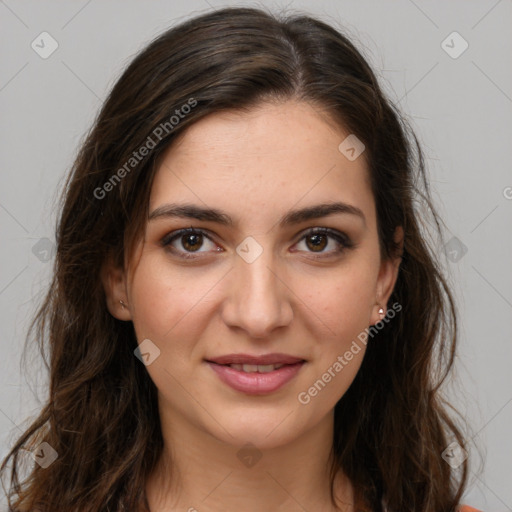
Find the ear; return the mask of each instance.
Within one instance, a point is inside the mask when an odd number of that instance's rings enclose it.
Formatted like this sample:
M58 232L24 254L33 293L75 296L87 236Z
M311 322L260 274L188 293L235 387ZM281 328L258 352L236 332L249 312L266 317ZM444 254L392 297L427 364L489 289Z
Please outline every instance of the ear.
M384 317L378 313L379 308L382 307L386 313L387 309L387 303L396 283L397 278L402 257L404 241L404 234L402 226L398 226L395 230L394 237L395 242L399 244L398 254L389 259L382 261L377 281L376 294L376 304L372 313L372 325L376 324L379 321Z
M107 307L112 316L120 320L127 321L132 320L129 304L127 298L126 274L123 268L118 266L114 263L112 255L109 255L102 266L101 273L101 279L105 292Z

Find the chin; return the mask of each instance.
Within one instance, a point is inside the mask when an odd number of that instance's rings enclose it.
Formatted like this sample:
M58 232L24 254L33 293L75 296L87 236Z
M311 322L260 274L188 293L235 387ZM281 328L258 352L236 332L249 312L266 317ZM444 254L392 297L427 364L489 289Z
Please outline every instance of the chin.
M287 444L298 438L306 428L303 421L298 419L294 410L290 415L290 407L279 411L269 410L266 414L256 410L248 411L233 411L233 414L215 416L221 425L215 424L211 432L219 441L232 445L238 448L250 443L262 450L277 448Z

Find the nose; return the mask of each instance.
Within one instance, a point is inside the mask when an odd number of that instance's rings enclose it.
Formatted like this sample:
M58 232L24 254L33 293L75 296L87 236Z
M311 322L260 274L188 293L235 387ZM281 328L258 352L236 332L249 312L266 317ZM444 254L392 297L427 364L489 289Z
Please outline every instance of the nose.
M245 331L250 338L268 338L275 329L289 325L293 318L293 310L291 301L293 296L290 286L286 281L286 277L276 264L270 251L265 251L254 261L250 263L240 257L236 257L233 270L229 274L229 283L226 298L222 312L224 322L231 327L237 327Z

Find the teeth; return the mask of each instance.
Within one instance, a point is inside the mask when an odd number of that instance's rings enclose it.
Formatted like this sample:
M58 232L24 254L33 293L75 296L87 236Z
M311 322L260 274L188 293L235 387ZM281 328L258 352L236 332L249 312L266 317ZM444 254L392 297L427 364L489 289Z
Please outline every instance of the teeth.
M276 369L276 367L280 367L283 365L274 365L270 364L272 365L259 365L258 364L257 369L259 373L263 373L270 372ZM246 371L245 369L244 367L244 371Z
M229 366L234 369L245 372L250 373L258 372L259 373L267 373L275 370L283 366L283 364L256 365L248 364L230 364Z

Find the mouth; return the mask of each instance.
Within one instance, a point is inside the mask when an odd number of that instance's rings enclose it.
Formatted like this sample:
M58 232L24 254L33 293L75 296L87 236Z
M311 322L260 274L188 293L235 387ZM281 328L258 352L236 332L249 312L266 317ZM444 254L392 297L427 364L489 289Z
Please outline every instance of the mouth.
M254 372L263 373L269 373L286 365L282 364L257 365L252 364L231 364L227 365L221 365L224 366L228 366L233 369L247 373L256 373Z
M270 354L262 356L252 356L241 354L233 354L206 360L206 362L220 379L224 383L237 391L252 395L259 395L271 393L281 388L298 374L306 361L303 359L283 354Z
M238 353L240 354L230 354L213 358L207 359L207 362L210 362L222 365L230 365L234 364L259 366L272 365L281 365L294 364L306 361L302 358L281 353L273 353L261 355L253 355Z

